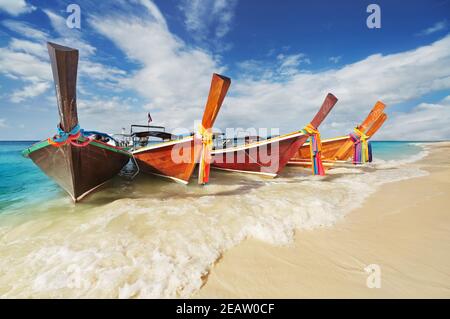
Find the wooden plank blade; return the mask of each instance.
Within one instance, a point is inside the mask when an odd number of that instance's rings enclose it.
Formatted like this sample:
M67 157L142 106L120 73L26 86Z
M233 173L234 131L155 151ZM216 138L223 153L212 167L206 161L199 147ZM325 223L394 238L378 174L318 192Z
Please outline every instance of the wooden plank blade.
M77 71L79 54L78 50L53 43L49 42L48 41L47 46L50 58L56 93L57 100L60 119L60 126L65 132L69 132L74 127L78 124L76 97L76 93Z
M366 118L357 128L363 132L364 132L382 115L384 110L386 106L383 102L379 101L378 100Z
M231 82L230 78L215 73L212 78L211 85L204 113L202 120L202 124L205 129L208 129L212 127L215 121L226 94L230 86Z
M371 111L366 118L357 128L361 131L366 134L366 130L370 127L381 117L386 106L383 102L377 101ZM353 146L353 142L349 139L338 149L332 159L339 160L345 160L346 155Z
M230 86L231 82L230 78L217 74L213 74L211 85L202 121L203 130L211 130L227 92ZM210 170L211 156L210 152L211 152L212 145L208 144L204 141L202 145L200 156L198 182L200 184L204 184L208 183ZM206 133L201 131L202 134L207 134L201 138L208 138L211 132Z
M372 137L381 127L387 119L388 118L387 114L383 113L375 122L369 129L366 134L367 135L370 137Z
M329 93L328 93L320 109L311 122L312 125L316 128L318 127L327 116L338 100L333 94Z

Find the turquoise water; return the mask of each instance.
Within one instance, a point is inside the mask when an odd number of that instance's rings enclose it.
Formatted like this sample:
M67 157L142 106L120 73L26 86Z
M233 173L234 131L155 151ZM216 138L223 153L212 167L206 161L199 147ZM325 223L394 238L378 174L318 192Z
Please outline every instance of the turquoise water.
M21 151L25 148L34 143L33 141L19 141L21 142L0 141L0 212L20 212L24 207L36 204L51 199L62 198L67 195L51 180L30 160L21 156ZM383 160L400 160L405 159L419 153L423 149L414 142L372 142L373 147L374 157ZM122 198L128 194L115 194ZM116 193L121 191L117 189Z
M375 159L390 160L404 160L409 158L420 153L423 149L418 142L390 141L373 141L372 144L373 155Z
M30 160L21 156L21 151L35 142L33 141L22 141L18 142L0 141L0 212L19 209L24 206L49 199L59 195L61 191L56 184L52 181Z
M398 162L421 152L420 146L402 142L374 142L375 161L370 167L342 167L329 171L326 177L311 176L309 168L288 167L277 179L263 179L258 176L212 171L210 183L206 186L197 185L194 177L190 185L183 185L141 173L133 181L119 176L75 206L69 196L48 178L31 161L21 156L21 151L33 142L0 142L0 298L158 298L191 297L204 283L204 276L223 253L247 238L254 238L270 244L283 245L291 243L296 229L314 229L335 224L355 208L362 206L367 197L384 184L426 175L417 165L398 165Z

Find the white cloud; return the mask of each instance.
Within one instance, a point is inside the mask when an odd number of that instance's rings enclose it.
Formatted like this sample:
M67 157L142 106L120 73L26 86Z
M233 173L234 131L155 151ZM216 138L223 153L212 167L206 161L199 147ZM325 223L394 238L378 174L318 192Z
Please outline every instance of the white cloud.
M52 80L51 70L48 63L41 60L37 57L28 53L16 51L10 48L0 48L0 72L9 77L31 82L43 82Z
M75 28L73 29L68 28L66 24L66 19L50 10L46 9L47 10L43 10L49 19L54 30L58 33L59 37L51 40L59 44L71 47L76 48L80 51L80 57L89 56L95 54L96 48L87 42L82 39L82 35L81 31Z
M8 47L0 48L0 73L12 79L25 82L24 88L18 89L11 93L10 100L14 103L18 103L30 98L37 96L45 92L50 86L52 78L51 70L48 62L43 60L45 53L45 47L34 42L12 38Z
M329 56L329 61L335 64L339 63L340 59L341 61L342 56L331 56L330 58Z
M422 103L418 105L409 112L399 112L392 114L391 118L387 121L385 125L376 136L376 139L395 140L395 139L412 140L425 140L450 139L450 95L435 104L427 103Z
M42 94L50 88L50 83L48 82L36 82L29 85L28 85L19 90L13 92L13 93L10 98L13 103L19 103L29 98L30 98L41 95Z
M195 114L197 119L202 111L208 91L212 73L223 71L214 57L207 52L195 47L191 47L170 32L164 19L156 7L150 5L150 9L138 16L121 15L95 17L91 18L90 22L98 32L109 38L132 60L142 64L142 68L135 72L125 80L121 82L124 86L136 90L140 95L149 99L148 107L155 113L160 113L160 118L171 119L172 127L189 124ZM151 2L145 1L144 3L149 6Z
M398 103L408 102L431 92L450 89L450 36L423 47L396 54L384 55L378 54L370 56L365 59L338 69L319 72L298 72L290 76L288 80L280 82L269 79L258 79L252 78L234 81L232 89L234 96L227 98L226 102L229 108L223 110L217 123L223 127L232 126L250 126L248 119L258 127L282 127L285 131L299 128L311 118L327 92L333 92L340 100L322 128L326 136L345 133L362 120L375 102L380 99L386 103L392 108ZM344 124L340 126L331 125L332 122Z
M302 71L302 64L311 63L304 54L282 54L265 61L249 60L238 63L238 76L232 80L232 85L217 122L217 127L280 127L282 132L298 129L309 122L328 91L334 93L340 100L334 110L321 128L325 136L344 134L365 117L374 103L381 98L388 106L389 120L376 137L383 138L398 138L405 125L418 127L429 139L450 138L450 131L441 128L448 119L448 98L436 104L422 104L409 111L396 111L396 103L411 104L415 99L431 93L450 89L450 35L438 41L416 49L389 55L375 54L357 62L325 71ZM142 108L135 101L118 97L95 97L79 102L81 114L89 114L83 121L83 126L113 131L128 123L145 121L146 110L150 110L156 122L172 127L191 127L194 120L200 120L213 71L226 74L227 69L213 53L186 43L172 33L159 9L151 1L141 0L142 10L105 11L107 16L102 13L90 17L88 21L97 31L112 41L128 58L140 66L130 73L92 61L96 49L82 38L78 31L68 35L76 42L67 44L80 49L80 53L86 55L80 62L80 75L95 79L97 85L110 85L132 89L147 100ZM0 48L0 72L10 77L27 81L33 93L45 89L43 83L51 83L51 70L47 61L43 61L43 52L30 41L15 39L5 48ZM47 14L61 38L68 30L59 16L48 10ZM18 99L27 97L19 92L15 92ZM414 128L407 131L414 137ZM440 129L434 129L435 123L439 123Z
M126 75L125 71L90 60L91 56L96 52L96 48L91 45L83 39L80 32L72 32L72 30L66 27L64 18L48 10L44 10L59 37L55 39L51 39L48 33L38 30L26 23L21 21L6 20L2 22L4 26L30 40L21 39L12 37L7 47L0 48L0 73L12 79L24 82L23 87L12 92L9 97L11 102L18 103L25 101L25 100L45 93L52 85L53 81L45 40L53 41L54 42L76 48L80 50L79 76L83 81L83 78L88 78L95 81L95 85L117 91L120 90L119 81ZM84 82L79 80L79 87L80 91L87 91L82 89Z
M434 25L426 29L425 29L418 33L418 35L422 35L423 36L432 34L443 30L447 29L447 21L445 20L437 22Z
M211 37L218 39L222 38L230 31L234 16L234 11L238 0L185 0L180 7L184 15L186 29L191 32L194 37L198 40L204 41Z
M147 112L143 110L140 111L136 109L137 100L133 98L124 98L117 96L110 97L108 96L96 96L90 99L79 99L78 102L79 117L80 123L84 129L91 130L96 130L110 133L111 134L121 132L122 127L125 127L128 132L129 124L146 124L147 116Z
M22 52L30 54L30 55L38 57L45 60L48 59L48 53L45 45L42 43L35 42L27 40L23 40L15 38L12 38L9 44L9 48L14 51L17 52Z
M239 76L233 79L231 88L217 121L217 127L281 127L283 132L298 129L310 121L328 91L334 93L340 100L334 111L321 128L326 136L344 134L365 117L375 102L380 99L390 106L390 112L395 111L395 104L408 102L429 93L450 89L450 35L431 44L412 50L389 55L375 54L355 63L331 70L315 72L300 70L298 65L309 62L303 54L281 55L271 63L252 60L241 62ZM139 63L143 66L122 81L123 85L135 90L150 101L146 106L155 119L166 119L171 127L183 126L190 127L193 121L201 117L212 72L226 72L226 67L219 62L213 54L187 44L171 33L157 8L153 7L153 11L143 12L138 16L116 14L110 17L94 17L90 22L96 30L113 41L130 59Z
M0 10L3 10L10 14L10 15L17 16L24 13L28 13L33 11L36 9L34 6L27 4L25 0L0 0Z
M281 53L276 56L276 59L266 60L254 60L256 59L247 60L237 63L237 67L243 72L240 73L242 78L257 79L268 81L285 80L289 78L293 75L300 72L300 65L304 64L308 65L312 63L309 58L302 53L286 55Z
M311 62L309 58L307 58L305 54L301 53L299 54L295 54L289 55L279 54L276 59L280 61L279 70L280 74L283 75L292 75L298 72L298 67L299 67L301 63L310 64L311 64Z
M96 84L116 84L120 82L127 73L123 70L113 67L106 66L100 63L95 62L87 60L84 60L79 63L79 67L80 75L88 77L93 80L97 80L101 81Z
M0 128L4 128L8 127L6 123L6 119L2 118L0 118Z
M10 20L6 20L2 22L2 24L9 29L19 34L24 37L36 40L45 40L49 38L49 35L46 33L33 27L26 23L21 21Z

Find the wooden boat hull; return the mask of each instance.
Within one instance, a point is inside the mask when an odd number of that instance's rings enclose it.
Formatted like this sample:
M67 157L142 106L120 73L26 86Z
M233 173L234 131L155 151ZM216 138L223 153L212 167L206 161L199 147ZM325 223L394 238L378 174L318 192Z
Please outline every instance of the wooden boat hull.
M353 157L353 148L354 142L348 135L339 137L322 140L322 160L326 167L330 168L336 163L342 163L347 161ZM288 165L295 165L305 167L311 167L310 152L310 147L308 142L300 147L293 158L289 161ZM372 121L364 121L360 128L365 129L369 126L366 133L369 138L373 136L381 127L387 119L387 115L383 113L376 118L373 118ZM385 106L381 102L377 102L378 105Z
M209 157L209 152L212 141L212 136L211 129L217 116L231 83L230 78L217 74L213 74L200 128L198 133L182 139L168 141L154 145L145 146L133 151L133 155L136 160L140 170L144 172L168 178L174 181L184 184L188 183L197 163L200 163L199 174L199 183L204 184L208 181L209 171L209 165L206 165Z
M303 130L257 142L249 143L244 145L222 149L216 149L211 152L212 158L212 168L238 172L259 174L271 177L275 177L282 171L289 161L306 141L310 135L315 135L317 128L327 116L337 102L337 98L330 93L328 93L319 110L310 123Z
M50 144L46 140L32 146L24 151L23 154L28 157L48 176L52 179L70 195L75 202L79 201L84 197L116 175L126 164L130 158L130 154L120 149L98 141L92 141L87 145L82 147L78 147L68 144L57 147Z
M139 167L140 171L151 174L168 178L183 184L187 184L199 160L202 147L201 138L193 136L180 140L178 140L159 144L142 148L134 152L133 155L136 160Z
M287 136L274 138L259 142L232 148L212 151L212 168L231 171L258 174L270 177L276 177L283 169L302 144L308 139L308 136L302 133L295 133Z

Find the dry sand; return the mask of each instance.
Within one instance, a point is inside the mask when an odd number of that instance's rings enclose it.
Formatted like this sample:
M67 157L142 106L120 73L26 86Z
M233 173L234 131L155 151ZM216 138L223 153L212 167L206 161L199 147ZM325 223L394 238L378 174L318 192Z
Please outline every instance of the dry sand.
M295 242L291 246L278 247L250 239L229 251L216 263L202 288L194 297L199 298L401 298L450 298L450 143L434 144L428 157L413 164L428 171L430 175L385 185L367 200L363 207L351 212L335 226L309 231L296 231ZM372 264L379 265L381 272L380 288L368 288L366 282L369 274L363 269Z

